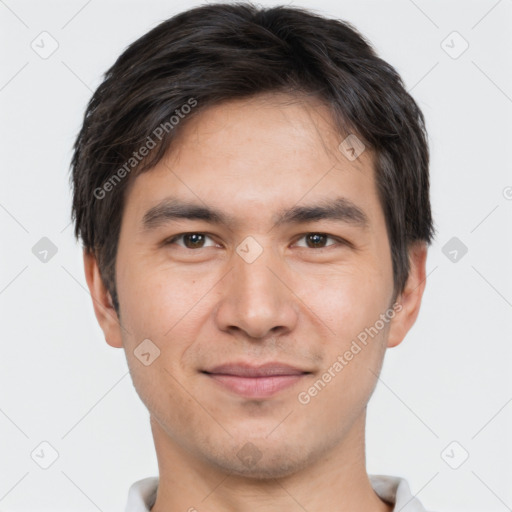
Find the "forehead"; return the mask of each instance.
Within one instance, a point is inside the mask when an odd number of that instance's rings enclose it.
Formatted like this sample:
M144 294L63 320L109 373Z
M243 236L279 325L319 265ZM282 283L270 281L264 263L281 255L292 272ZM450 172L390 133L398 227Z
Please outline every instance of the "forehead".
M266 94L242 100L235 100L208 107L184 123L164 158L152 169L135 178L130 196L140 206L138 213L140 219L146 216L148 209L153 208L171 195L187 202L212 206L218 211L231 211L234 216L244 214L250 208L259 208L259 216L264 217L266 212L272 219L287 206L302 204L313 205L318 202L341 197L359 201L361 210L369 209L371 200L376 198L373 176L373 156L367 149L353 161L339 147L347 134L340 134L335 125L329 108L317 99L276 94Z
M314 96L305 94L263 93L248 98L225 101L202 109L198 108L177 134L174 147L170 149L168 156L177 160L181 151L187 147L221 143L220 149L225 151L234 139L239 143L244 142L264 145L268 148L280 146L283 151L293 147L294 152L299 152L302 145L307 152L316 151L332 152L336 148L335 154L331 155L336 160L339 156L338 144L349 134L342 135L335 123L333 112L323 101ZM236 149L234 145L230 148L233 154Z

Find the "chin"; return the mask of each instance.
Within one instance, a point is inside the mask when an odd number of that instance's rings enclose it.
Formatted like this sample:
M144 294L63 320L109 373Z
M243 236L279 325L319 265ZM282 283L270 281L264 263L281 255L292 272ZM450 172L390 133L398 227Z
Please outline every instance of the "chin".
M210 463L222 471L228 473L232 476L262 480L267 480L287 477L299 471L310 464L310 456L298 442L296 446L286 446L281 442L276 446L264 439L258 440L244 442L231 451L228 447L221 453L209 454L208 458Z

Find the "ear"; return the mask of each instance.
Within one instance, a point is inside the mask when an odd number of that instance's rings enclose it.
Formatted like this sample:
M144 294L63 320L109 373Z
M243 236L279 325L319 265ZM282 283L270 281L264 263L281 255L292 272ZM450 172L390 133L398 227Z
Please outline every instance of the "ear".
M120 322L112 302L111 296L105 286L101 277L96 258L93 253L84 250L83 254L85 274L87 283L93 303L95 315L100 326L103 331L107 343L113 347L119 348L123 348Z
M409 249L410 273L404 291L397 297L396 303L401 305L402 309L398 311L390 324L387 346L390 348L399 345L403 340L408 332L414 324L418 315L424 290L426 285L426 260L428 247L425 242L414 242Z

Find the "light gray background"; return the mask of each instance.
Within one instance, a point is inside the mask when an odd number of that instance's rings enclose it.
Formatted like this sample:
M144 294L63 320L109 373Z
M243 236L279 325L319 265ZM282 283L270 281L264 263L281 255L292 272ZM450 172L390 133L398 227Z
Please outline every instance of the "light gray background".
M419 319L401 346L388 350L381 379L369 406L367 442L368 472L406 476L414 493L431 511L498 512L512 509L512 378L510 373L512 312L512 175L510 162L512 97L512 1L323 1L289 2L352 22L399 72L426 116L432 152L432 203L438 234L427 259L428 280ZM0 43L1 173L0 204L0 307L2 334L0 364L0 511L123 511L128 487L135 480L158 473L147 413L132 387L123 351L108 347L95 319L84 277L80 248L71 235L68 172L71 150L86 104L102 75L128 44L164 19L199 2L157 1L30 1L0 0ZM58 252L44 264L32 253L33 246L44 236L56 245ZM443 253L443 247L454 236L468 247L468 253L454 262ZM60 47L45 60L31 48L31 43L50 49L50 39L40 42L46 30ZM51 450L42 441L47 441L60 456L47 470L38 465L51 462ZM457 31L470 46L459 56L463 41L451 32ZM448 466L459 464L465 449L470 456L457 470Z

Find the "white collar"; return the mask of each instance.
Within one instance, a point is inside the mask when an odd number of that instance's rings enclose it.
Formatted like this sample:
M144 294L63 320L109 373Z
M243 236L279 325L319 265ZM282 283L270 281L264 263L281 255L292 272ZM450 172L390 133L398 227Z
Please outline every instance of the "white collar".
M384 475L368 475L373 488L379 497L395 505L394 510L405 512L427 512L418 500L411 493L407 481L402 478ZM129 490L127 504L125 512L149 512L155 501L159 477L148 477L132 484Z

